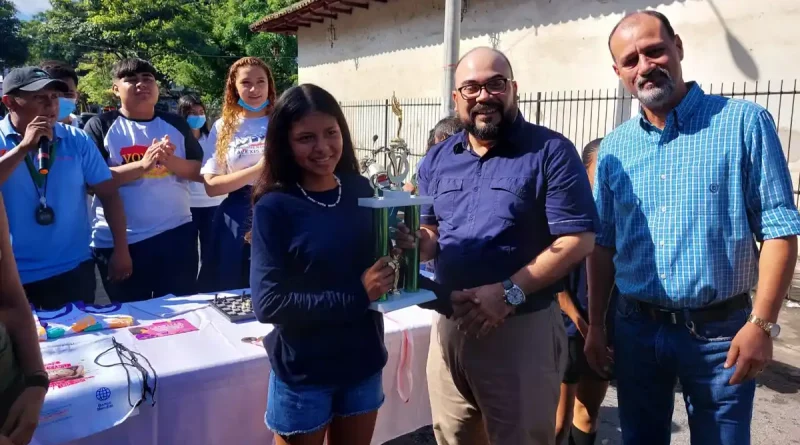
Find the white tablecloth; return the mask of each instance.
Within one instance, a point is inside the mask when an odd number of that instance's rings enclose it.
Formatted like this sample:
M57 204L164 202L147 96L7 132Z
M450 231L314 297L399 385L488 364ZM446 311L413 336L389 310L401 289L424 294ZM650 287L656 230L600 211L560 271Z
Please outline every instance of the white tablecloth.
M232 324L210 306L171 318L185 318L199 330L157 339L137 340L125 329L84 335L113 335L119 341L148 358L158 374L156 405L142 404L136 414L117 426L87 437L72 441L69 445L107 445L248 444L270 444L273 438L264 423L270 365L263 347L241 342L242 337L258 337L268 333L272 327L254 322ZM389 356L383 379L386 401L379 413L373 444L379 444L430 424L431 418L425 374L425 368L433 313L415 306L388 314L385 323L385 340ZM410 367L413 371L413 386L407 403L403 401L397 391L397 377L404 334L413 344ZM143 325L159 319L152 315L132 308L132 313ZM63 422L65 431L69 429L68 422Z

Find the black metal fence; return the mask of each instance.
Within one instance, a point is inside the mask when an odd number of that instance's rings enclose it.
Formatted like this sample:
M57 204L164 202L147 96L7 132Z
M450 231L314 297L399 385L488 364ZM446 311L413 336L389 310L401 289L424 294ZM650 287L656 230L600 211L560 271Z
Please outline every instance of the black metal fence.
M347 102L342 102L341 106L349 124L351 133L359 158L370 156L372 149L389 145L390 140L398 136L398 119L391 111L391 100L386 100L371 100ZM411 152L409 162L414 172L417 162L424 154L427 147L427 140L429 131L440 119L439 114L440 100L436 98L423 98L399 101L402 112L402 126L399 136L405 140ZM374 136L378 136L377 141L373 143Z
M527 93L519 96L519 107L526 119L560 132L572 141L579 150L592 140L604 136L621 123L629 119L638 112L638 101L624 90L612 89ZM706 93L747 100L757 103L769 110L775 120L782 146L793 177L794 187L800 204L800 148L800 134L794 134L800 129L797 80L776 82L728 83L701 85ZM353 139L358 151L359 157L368 156L373 146L373 136L379 136L375 146L385 145L397 135L397 119L391 111L391 101L383 100L345 102L341 104L350 125ZM440 100L435 98L401 100L400 104L403 114L403 123L400 135L407 143L411 152L410 164L415 172L417 161L425 152L428 133L440 118Z

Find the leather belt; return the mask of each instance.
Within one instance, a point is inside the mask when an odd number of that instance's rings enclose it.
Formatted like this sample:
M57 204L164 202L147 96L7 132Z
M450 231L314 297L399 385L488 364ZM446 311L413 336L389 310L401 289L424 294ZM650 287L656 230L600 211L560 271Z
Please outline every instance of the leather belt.
M723 302L701 308L684 310L685 309L671 309L640 301L631 299L627 299L626 303L634 305L639 312L645 315L653 321L668 324L685 324L690 321L695 323L714 322L724 321L730 318L730 315L737 310L749 309L752 303L749 294L745 293L735 296Z

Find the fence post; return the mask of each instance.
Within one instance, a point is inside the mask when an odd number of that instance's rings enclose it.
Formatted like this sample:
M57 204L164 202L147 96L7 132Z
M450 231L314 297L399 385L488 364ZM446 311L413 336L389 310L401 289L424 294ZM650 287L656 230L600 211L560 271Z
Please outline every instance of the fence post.
M385 99L384 104L384 136L383 147L388 148L389 144L389 137L388 139L389 131L389 119L390 101L387 99ZM388 155L386 151L383 151L383 160L381 164L384 168L388 168Z
M537 95L535 109L535 123L540 126L540 117L541 97L541 92L537 92Z

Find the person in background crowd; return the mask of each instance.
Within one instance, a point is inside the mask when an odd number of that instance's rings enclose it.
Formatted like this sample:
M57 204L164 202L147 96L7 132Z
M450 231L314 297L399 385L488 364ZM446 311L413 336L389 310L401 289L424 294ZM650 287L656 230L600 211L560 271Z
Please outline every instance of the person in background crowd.
M438 317L431 336L427 372L436 441L441 445L486 444L540 445L554 443L556 411L565 362L566 337L555 295L568 272L592 251L597 216L587 178L574 146L561 134L526 122L517 107L517 87L509 60L501 52L480 46L464 55L455 70L456 91L452 92L458 116L466 129L431 149L418 173L420 195L434 196L434 205L421 207L422 230L418 234L422 261L436 258L436 281L449 288L468 291L453 294L454 315L450 318ZM398 231L398 245L405 247L413 244L414 238L403 225Z
M39 416L49 384L41 354L33 315L20 281L10 240L9 227L2 196L0 196L0 444L8 443L16 445L29 443L39 421Z
M68 91L59 98L59 108L58 121L64 124L79 127L80 122L79 118L74 112L79 99L78 84L78 77L74 69L64 62L49 60L40 63L40 68L47 72L51 78L62 81L67 85Z
M692 445L750 444L755 378L772 358L772 340L779 332L777 318L796 265L800 215L795 207L790 176L771 114L755 103L705 94L698 84L684 81L681 64L685 46L665 16L655 11L644 11L625 16L610 33L609 46L616 73L627 90L640 101L640 114L618 127L604 139L598 158L595 193L601 224L595 250L588 263L590 306L590 326L586 341L586 357L598 373L604 373L609 365L606 328L602 322L614 281L620 294L614 332L614 353L622 434L625 444L665 445L670 441L676 377L680 381L689 419ZM749 294L757 283L754 303ZM762 241L760 254L755 241Z
M214 124L208 139L208 144L215 147L214 156L207 160L202 169L207 194L212 197L229 194L222 203L214 218L208 267L203 266L200 276L200 284L211 291L245 288L249 285L250 259L250 247L243 237L250 231L252 184L264 169L264 147L270 115L274 106L276 95L273 77L270 69L262 60L254 57L246 57L237 61L231 66L226 81L222 117Z
M433 146L445 140L454 134L459 132L464 128L457 117L447 117L439 121L430 132L425 153L418 162L416 170L418 171L428 152ZM417 172L412 176L411 181L405 183L403 189L408 192L413 193L417 193Z
M556 417L556 444L561 445L565 437L569 437L568 445L594 445L596 438L596 433L599 410L608 388L608 377L602 377L593 371L587 362L584 353L584 339L589 327L587 284L585 262L581 262L579 266L570 273L566 279L565 290L558 293L558 298L568 336L567 354L568 358L566 370L561 385L561 394ZM581 157L589 178L589 183L593 184L598 150L602 139L595 139L584 147ZM613 320L614 310L610 309L605 319Z
M133 274L124 281L116 282L104 279L103 283L106 291L112 301L127 302L162 296L168 294L185 295L194 293L197 277L198 254L196 233L191 218L188 183L198 178L203 151L185 120L175 114L155 112L159 94L155 68L149 62L139 59L123 59L113 66L113 92L121 100L121 108L92 118L85 128L110 166L124 202L128 224L127 229L133 263ZM105 206L95 200L96 215L92 235L92 244L101 274L105 277L110 258L115 254L116 247L111 245Z
M226 195L211 197L207 194L203 183L193 182L189 184L190 196L190 208L197 238L199 236L201 265L210 263L209 255L211 254L212 224L213 218L220 204L224 200ZM209 131L205 108L200 99L192 95L187 95L180 98L178 102L178 114L186 120L195 138L199 141L204 153L203 162L207 162L214 154L214 145L208 142ZM213 290L204 288L198 281L197 292L207 292Z
M108 223L108 242L117 250L108 259L109 266L105 270L105 278L115 281L123 280L131 274L131 261L125 228L126 220L123 205L110 171L86 134L74 127L56 122L60 96L69 90L64 82L53 79L44 71L33 66L13 70L4 80L3 102L11 112L0 124L0 148L4 154L0 158L0 191L5 195L14 252L21 279L30 302L39 309L55 309L67 303L78 301L94 304L96 283L94 263L90 246L90 224L86 198L88 186L94 189L97 201L105 206ZM49 140L49 172L42 174L36 164L36 155L42 138Z

